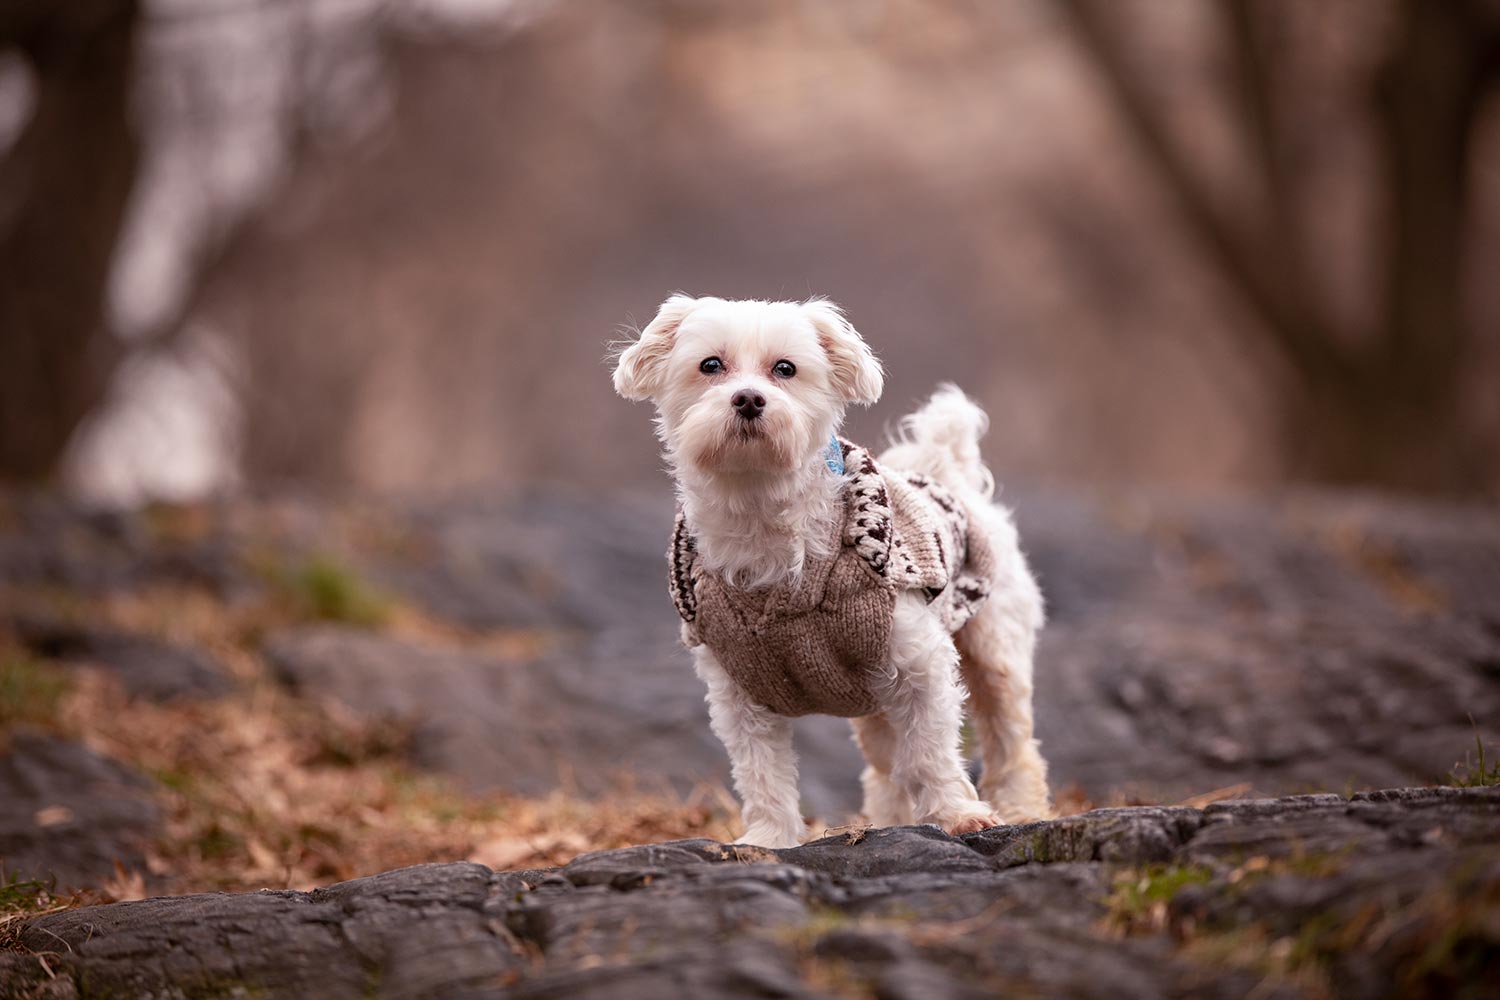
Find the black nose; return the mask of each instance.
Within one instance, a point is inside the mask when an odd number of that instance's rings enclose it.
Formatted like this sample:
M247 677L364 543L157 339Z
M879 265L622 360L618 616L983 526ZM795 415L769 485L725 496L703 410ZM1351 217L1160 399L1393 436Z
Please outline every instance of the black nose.
M761 393L748 390L741 390L734 395L731 402L733 407L742 418L749 420L757 419L767 404L765 398Z

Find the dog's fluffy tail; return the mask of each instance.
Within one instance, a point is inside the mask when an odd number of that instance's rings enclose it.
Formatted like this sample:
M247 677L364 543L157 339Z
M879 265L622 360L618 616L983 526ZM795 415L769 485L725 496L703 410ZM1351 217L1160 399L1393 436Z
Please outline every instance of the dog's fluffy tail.
M890 446L880 457L880 462L894 468L920 472L957 491L976 493L988 501L994 493L994 477L981 458L978 442L989 427L988 416L955 385L944 382L921 408L902 419Z

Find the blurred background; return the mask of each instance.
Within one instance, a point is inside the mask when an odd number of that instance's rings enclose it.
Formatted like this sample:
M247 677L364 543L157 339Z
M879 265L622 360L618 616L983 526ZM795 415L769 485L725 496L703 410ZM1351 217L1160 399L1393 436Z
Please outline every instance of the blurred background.
M1037 722L1061 808L1500 780L1500 751L1500 121L1500 0L0 0L0 880L17 872L126 899L149 890L313 885L419 861L468 857L498 868L555 863L594 847L740 832L726 765L676 633L662 565L672 508L647 409L614 397L604 357L670 293L838 300L891 371L884 400L851 416L851 436L870 442L943 379L960 382L994 418L985 446L1048 600L1049 623L1037 656ZM805 812L838 824L858 809L858 760L842 719L799 722Z
M852 429L870 438L941 379L959 380L994 416L988 454L1003 480L1220 492L1312 480L1457 496L1494 496L1500 485L1500 6L1490 0L1145 0L883 0L876 2L653 0L10 0L0 10L0 477L52 481L106 502L192 498L245 486L404 494L551 482L664 486L645 413L613 398L601 359L623 325L645 323L668 292L771 298L824 294L842 303L893 373L886 399Z

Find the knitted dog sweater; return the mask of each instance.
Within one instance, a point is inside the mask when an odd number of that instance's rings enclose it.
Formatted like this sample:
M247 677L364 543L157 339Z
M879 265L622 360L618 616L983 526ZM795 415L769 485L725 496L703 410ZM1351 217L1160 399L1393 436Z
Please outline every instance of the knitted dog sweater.
M692 527L679 509L669 554L671 595L683 623L684 643L708 646L731 678L756 701L783 716L822 714L850 717L871 714L880 708L870 681L887 663L895 601L901 590L917 590L934 607L948 631L955 632L973 616L988 595L994 570L993 553L982 530L971 530L969 512L951 492L927 476L879 466L867 450L840 440L847 477L838 499L843 506L838 543L827 558L808 557L800 577L778 585L752 589L738 587L697 565Z

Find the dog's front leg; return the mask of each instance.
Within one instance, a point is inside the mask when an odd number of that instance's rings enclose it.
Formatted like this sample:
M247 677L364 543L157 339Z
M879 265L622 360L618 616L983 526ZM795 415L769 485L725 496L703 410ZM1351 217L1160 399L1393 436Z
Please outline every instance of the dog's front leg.
M958 654L950 635L923 601L915 595L903 594L897 600L891 638L891 671L880 693L883 712L895 733L890 778L907 797L918 822L934 823L954 835L1000 824L1000 819L989 805L980 800L964 769L959 745L964 696L958 676Z
M711 728L728 750L735 789L740 798L746 830L742 842L768 848L796 847L806 829L800 810L796 762L791 721L752 702L730 678L706 645L694 649L695 670L706 686Z

